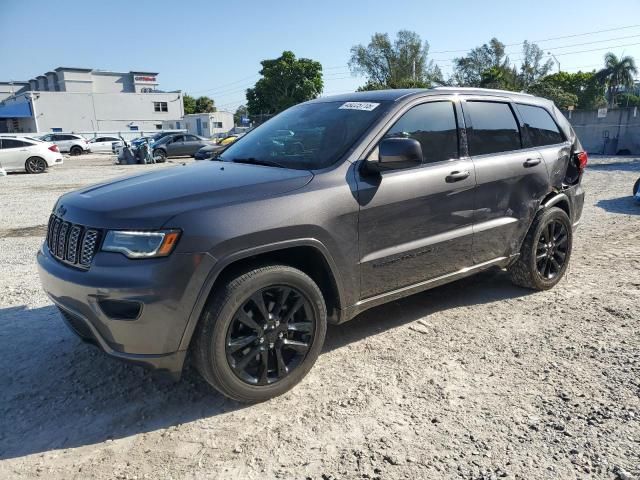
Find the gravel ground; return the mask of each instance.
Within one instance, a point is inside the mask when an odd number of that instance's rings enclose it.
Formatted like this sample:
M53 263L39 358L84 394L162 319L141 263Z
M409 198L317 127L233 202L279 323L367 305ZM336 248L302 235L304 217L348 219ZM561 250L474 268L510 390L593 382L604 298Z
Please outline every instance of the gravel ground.
M565 279L552 291L535 293L512 286L503 271L492 271L371 310L345 325L329 328L326 348L308 377L288 394L260 405L246 406L224 399L189 370L179 384L165 384L141 369L108 358L70 334L39 286L34 258L54 202L62 192L131 172L172 166L113 166L111 157L85 156L66 160L65 165L46 174L0 177L1 220L0 240L0 478L86 479L199 478L281 479L497 478L640 479L640 207L630 196L632 184L640 174L640 157L592 158L584 180L587 196L582 224L576 234L572 263Z

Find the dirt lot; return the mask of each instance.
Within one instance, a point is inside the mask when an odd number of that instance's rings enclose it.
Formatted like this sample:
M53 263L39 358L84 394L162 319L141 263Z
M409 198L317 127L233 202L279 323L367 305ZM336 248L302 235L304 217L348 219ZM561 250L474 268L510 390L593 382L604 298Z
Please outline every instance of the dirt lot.
M65 191L131 172L172 166L113 167L110 157L87 156L67 160L63 167L38 176L16 174L0 178L0 478L86 479L229 478L247 479L458 478L571 478L640 479L640 207L629 195L640 170L640 158L592 158L585 182L587 197L582 225L577 231L571 267L566 278L552 291L537 294L512 286L503 272L489 272L366 312L350 323L329 329L326 348L309 376L289 394L260 405L244 406L221 397L190 370L177 385L161 383L145 371L108 358L70 334L39 286L34 257L55 199Z

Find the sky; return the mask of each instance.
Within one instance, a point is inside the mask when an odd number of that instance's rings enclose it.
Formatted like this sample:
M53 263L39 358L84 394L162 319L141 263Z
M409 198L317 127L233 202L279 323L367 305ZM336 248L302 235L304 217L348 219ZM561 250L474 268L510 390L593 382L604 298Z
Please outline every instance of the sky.
M446 75L451 73L452 59L496 37L509 46L506 51L515 64L519 60L522 40L537 41L540 47L555 54L563 71L600 69L606 51L635 56L640 63L640 17L632 12L640 12L640 0L615 2L613 14L607 14L606 2L589 0L564 2L540 0L528 4L511 0L458 2L353 0L327 0L311 2L303 0L231 1L103 0L0 0L0 81L29 79L61 66L120 71L159 71L158 79L162 90L181 90L195 96L204 95L212 97L220 109L232 111L245 101L243 93L259 79L260 60L277 57L285 50L322 62L324 78L324 95L354 91L365 79L351 74L348 67L351 46L368 43L373 33L386 32L393 38L398 30L413 30L429 43L430 56Z

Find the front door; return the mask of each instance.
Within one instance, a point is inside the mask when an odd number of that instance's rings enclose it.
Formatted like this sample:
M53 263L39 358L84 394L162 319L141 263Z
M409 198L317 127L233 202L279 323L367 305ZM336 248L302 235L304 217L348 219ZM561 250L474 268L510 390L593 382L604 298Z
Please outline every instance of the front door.
M16 139L4 138L0 140L0 166L8 171L11 170L23 170L25 167L25 162L29 155L28 156L27 148L31 145Z
M184 154L184 135L175 135L172 139L167 145L167 156L179 156Z
M520 123L513 106L507 101L489 100L469 98L462 102L467 127L469 151L475 167L477 184L475 205L473 255L475 264L485 262L517 253L539 205L548 190L548 176L546 166L541 154L535 148L527 148Z
M472 224L475 175L471 159L460 157L457 118L460 114L459 107L449 99L418 104L408 109L384 135L414 138L420 142L423 150L423 164L417 167L385 172L377 176L360 169L358 174L358 192L360 205L359 236L361 283L361 298L366 298L455 272L472 264ZM377 155L375 150L370 157Z
M200 118L197 118L196 121L197 135L202 136L202 122Z

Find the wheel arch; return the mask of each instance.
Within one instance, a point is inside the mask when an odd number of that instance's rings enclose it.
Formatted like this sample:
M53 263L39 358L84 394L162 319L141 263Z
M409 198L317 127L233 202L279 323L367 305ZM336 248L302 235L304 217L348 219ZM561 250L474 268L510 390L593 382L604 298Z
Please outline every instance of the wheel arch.
M563 210L568 216L572 222L571 204L567 195L563 193L557 192L551 192L542 201L540 206L539 211L546 210L552 207L557 207Z
M337 266L327 249L320 241L313 239L301 239L256 247L238 252L217 261L216 265L207 278L203 286L187 323L179 348L181 350L187 350L206 304L218 285L242 271L270 263L278 263L296 268L308 275L320 288L326 303L328 319L329 323L340 323L344 301L342 297L342 283Z

